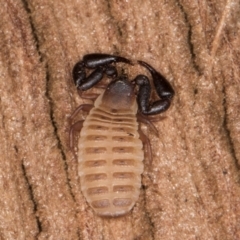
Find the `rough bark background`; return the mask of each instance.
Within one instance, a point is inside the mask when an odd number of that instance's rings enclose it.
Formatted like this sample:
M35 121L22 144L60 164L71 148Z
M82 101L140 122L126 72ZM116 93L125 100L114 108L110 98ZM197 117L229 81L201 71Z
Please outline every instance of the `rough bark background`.
M163 239L240 240L240 184L239 177L240 155L240 102L239 95L240 85L239 54L240 38L240 3L236 0L193 1L179 0L123 0L71 0L0 0L0 7L0 139L0 239L112 239L130 240L135 239ZM85 54L95 52L118 54L134 60L140 59L147 62L157 69L172 83L176 93L171 108L162 115L166 118L156 124L161 138L156 138L145 126L144 130L151 140L154 158L152 164L146 161L140 198L131 213L123 217L110 219L97 217L82 197L77 171L77 163L68 146L69 116L76 107L84 101L79 97L71 79L71 71L74 64ZM139 73L148 74L142 67L131 68L124 66L126 72L132 77Z

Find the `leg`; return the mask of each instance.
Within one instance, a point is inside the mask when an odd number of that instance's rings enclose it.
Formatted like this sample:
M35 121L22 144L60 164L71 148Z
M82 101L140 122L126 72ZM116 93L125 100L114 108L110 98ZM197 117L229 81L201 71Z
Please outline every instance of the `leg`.
M154 125L151 121L152 120L149 120L146 116L139 112L138 112L137 116L137 120L140 122L145 124L148 125L155 134L158 138L159 136L158 131Z
M151 116L151 115L146 118L151 122L158 122L163 120L167 117L163 116Z
M84 120L80 120L82 121L77 121L76 123L71 126L69 133L69 145L71 150L74 154L75 156L74 145L74 141L76 132L80 132L83 126L83 124Z
M169 107L172 99L174 95L174 91L173 89L167 80L158 72L149 65L146 63L142 61L138 61L140 65L141 65L148 69L152 76L154 85L157 93L158 95L161 99L156 101L151 104L149 102L151 90L151 88L149 80L146 76L142 75L138 75L134 80L135 84L139 85L139 93L137 99L140 110L143 114L148 115L157 114L166 111Z
M147 157L150 162L151 165L152 161L152 152L150 142L149 140L139 127L139 131L138 129L140 139L143 143L145 149L146 146L147 150Z
M79 96L83 99L88 99L93 101L94 102L99 95L100 94L94 93L87 93L80 90L78 90L78 92Z
M80 120L75 123L70 127L69 136L69 146L75 157L76 159L77 157L74 150L74 146L75 134L76 132L80 132L83 126L83 124L84 120ZM69 118L70 122L74 119L81 110L84 111L89 112L93 107L93 105L89 104L83 104L79 106L76 109Z
M69 119L70 121L70 122L77 116L80 111L82 111L89 112L93 107L93 105L89 104L83 104L79 106L78 106L74 112L72 114Z

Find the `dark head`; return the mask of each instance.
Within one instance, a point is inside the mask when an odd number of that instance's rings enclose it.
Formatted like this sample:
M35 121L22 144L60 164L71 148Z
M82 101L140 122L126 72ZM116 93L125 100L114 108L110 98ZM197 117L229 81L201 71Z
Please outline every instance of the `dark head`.
M115 80L110 83L104 93L102 97L102 104L108 108L115 109L123 110L126 109L130 109L134 107L136 102L136 100L134 92L134 86L128 79L126 75L122 75Z

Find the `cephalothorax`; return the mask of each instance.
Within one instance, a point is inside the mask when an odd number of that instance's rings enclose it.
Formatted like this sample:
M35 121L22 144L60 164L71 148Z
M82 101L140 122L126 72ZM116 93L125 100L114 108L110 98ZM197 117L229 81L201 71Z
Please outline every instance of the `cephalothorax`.
M149 80L146 75L138 75L134 80L130 81L126 75L118 75L117 71L114 65L117 62L122 62L128 64L133 64L130 60L117 56L105 54L90 54L84 56L82 61L78 62L73 69L73 78L79 92L86 91L101 81L105 74L113 79L102 94L97 97L93 105L87 104L80 105L72 115L72 119L77 115L80 110L89 111L88 115L84 121L79 121L72 125L70 132L70 145L73 149L74 132L81 131L78 143L78 172L81 182L81 189L87 201L98 215L103 216L119 216L128 213L132 208L138 199L141 185L141 175L143 171L143 161L144 157L143 144L146 144L148 156L151 161L151 148L148 138L144 135L140 129L138 121L149 123L152 128L157 131L145 115L151 115L160 113L167 110L174 95L174 90L166 79L146 62L138 61L138 63L147 69L151 74L156 91L160 99L150 103L150 98L151 88ZM86 74L86 69L94 69L88 76ZM138 93L136 94L136 86L138 86Z

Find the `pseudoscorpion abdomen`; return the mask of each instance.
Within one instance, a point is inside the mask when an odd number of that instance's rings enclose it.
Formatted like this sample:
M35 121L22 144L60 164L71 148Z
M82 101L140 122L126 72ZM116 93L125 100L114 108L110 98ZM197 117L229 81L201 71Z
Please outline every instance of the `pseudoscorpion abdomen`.
M81 182L81 189L86 199L98 215L105 216L118 216L129 212L138 199L141 185L141 175L143 171L143 160L144 156L142 143L139 138L138 129L138 123L136 119L136 115L131 110L122 112L120 110L116 112L98 107L92 109L84 122L80 135L78 147L78 156L79 166L78 170Z
M75 155L74 146L75 132L81 131L78 146L78 156L79 166L78 171L81 182L81 189L88 202L98 215L103 216L119 216L130 212L137 200L139 195L141 183L141 174L143 171L143 143L146 147L147 151L147 158L152 162L152 153L149 139L144 134L139 127L137 119L141 122L149 125L157 136L158 132L147 116L159 114L165 111L169 108L175 92L171 85L163 75L146 62L140 60L136 61L132 61L124 57L109 54L99 53L86 54L74 67L72 72L74 82L78 90L79 95L83 97L83 92L98 85L106 76L112 80L106 87L103 93L98 96L93 103L93 105L85 104L80 105L73 113L70 119L73 119L81 110L86 111L91 110L85 121L79 120L72 125L69 132L70 146ZM131 66L137 64L146 69L152 78L152 83L146 75L142 74L137 75L134 79L129 79L124 70L120 75L116 66L120 62ZM94 95L90 94L85 94L85 98L94 100ZM157 96L152 98L152 86L154 86Z

